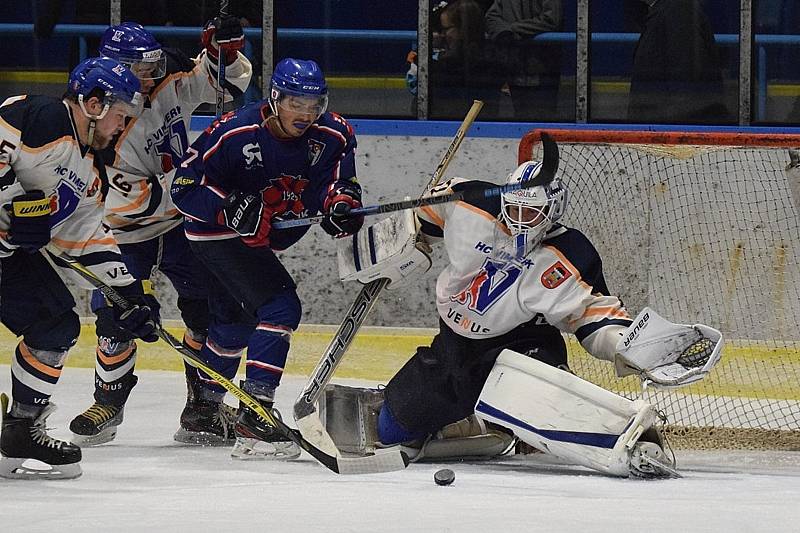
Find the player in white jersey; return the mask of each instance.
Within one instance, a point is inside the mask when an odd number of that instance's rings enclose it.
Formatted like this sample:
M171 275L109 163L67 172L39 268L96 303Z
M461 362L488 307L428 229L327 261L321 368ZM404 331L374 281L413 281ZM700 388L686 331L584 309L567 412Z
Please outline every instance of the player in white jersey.
M356 416L326 417L330 433L349 446L358 438L376 437L380 446L423 441L449 425L475 415L506 427L537 448L614 475L664 475L673 472L653 424L657 415L651 405L627 400L552 367L568 370L566 346L561 333L573 334L587 351L596 358L613 362L619 375L639 374L660 385L679 386L701 379L718 360L721 341L719 332L703 325L686 326L668 323L646 308L633 322L619 298L610 294L603 275L600 256L585 234L558 223L567 206L567 191L548 159L545 145L545 163L527 161L509 175L508 184L530 186L500 195L482 193L495 184L454 178L431 193L464 192L464 200L421 207L416 212L421 237L430 242L443 240L449 264L437 278L436 293L440 329L429 347L421 347L380 392L370 391L354 394L333 386L326 394L326 402L337 402L325 411L349 412L352 397L367 406ZM402 270L422 263L413 244L416 231L410 230L411 254L380 251L389 259L377 262L369 241L347 245L340 252L340 269L347 279L367 280L387 276L393 285L403 280ZM388 233L382 222L370 228L371 241L385 243ZM374 420L373 427L347 429L338 422L349 419ZM467 434L460 442L477 456ZM451 456L464 454L450 446ZM663 464L652 468L651 459ZM365 448L344 450L363 453Z
M0 476L11 478L64 478L80 476L80 448L47 435L46 419L55 407L48 402L58 381L69 349L75 344L80 331L80 320L72 308L76 305L62 278L68 275L83 287L87 284L56 258L61 254L71 255L136 305L132 312L112 311L110 318L125 334L151 342L157 340L154 329L158 319L158 302L144 291L144 284L131 276L121 258L114 236L104 225L101 191L106 172L98 154L124 126L125 119L141 112L140 82L126 66L106 57L84 60L71 72L67 91L62 100L41 96L18 96L7 99L0 108L0 227L0 256L3 260L0 281L0 316L4 325L21 338L11 363L13 404L7 411L8 398L3 394ZM34 458L51 467L47 470L32 469L22 463Z
M184 343L198 351L205 341L209 321L205 272L190 250L182 228L182 219L168 193L174 171L189 146L188 132L192 113L199 105L216 101L216 73L219 47L226 62L224 89L235 97L247 88L252 74L251 64L239 51L245 41L237 17L210 20L201 35L205 48L193 61L177 50L163 49L150 32L137 23L128 22L108 28L102 37L99 53L125 63L139 77L146 100L142 114L126 123L125 128L104 153L109 178L105 194L106 222L114 233L129 271L138 278L147 279L158 269L170 280L178 295L177 304L186 327ZM99 444L113 440L123 419L124 406L137 380L134 370L137 349L132 338L117 333L106 318L110 310L98 290L91 306L97 315L97 341L94 404L72 420L73 442L83 445ZM225 405L199 401L194 394L197 371L186 365L188 395L176 439L188 443L223 444L232 442L232 421Z

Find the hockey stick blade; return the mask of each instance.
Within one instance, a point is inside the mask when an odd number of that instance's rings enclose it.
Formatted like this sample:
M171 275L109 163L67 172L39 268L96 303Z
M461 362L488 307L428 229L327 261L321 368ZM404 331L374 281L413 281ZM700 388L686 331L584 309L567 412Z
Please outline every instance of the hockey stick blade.
M406 468L409 462L407 455L401 452L371 456L348 458L332 455L324 452L305 439L299 431L288 426L270 409L263 406L253 397L204 362L196 351L186 346L168 332L159 324L156 329L156 334L180 354L187 363L202 370L234 396L254 411L265 421L299 446L331 471L341 474L354 474L377 473L400 470ZM65 254L51 255L58 262L65 264L98 289L113 303L124 310L132 309L133 305L113 288L101 280L96 275L75 259Z

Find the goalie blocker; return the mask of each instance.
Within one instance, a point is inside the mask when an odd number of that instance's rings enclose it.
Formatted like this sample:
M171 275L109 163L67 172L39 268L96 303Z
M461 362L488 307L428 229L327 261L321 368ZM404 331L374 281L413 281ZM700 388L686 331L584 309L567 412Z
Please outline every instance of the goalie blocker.
M381 278L389 279L388 289L397 289L430 269L432 264L430 257L427 252L422 250L417 240L418 229L414 212L410 209L398 212L355 234L350 239L342 239L338 242L337 253L339 272L342 281L358 281L365 284Z

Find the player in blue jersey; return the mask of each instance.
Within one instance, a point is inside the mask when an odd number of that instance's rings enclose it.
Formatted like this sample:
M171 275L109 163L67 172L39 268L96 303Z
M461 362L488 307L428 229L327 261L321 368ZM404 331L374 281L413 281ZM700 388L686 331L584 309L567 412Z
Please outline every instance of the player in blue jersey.
M361 189L356 180L355 156L356 140L351 126L339 115L327 111L328 92L324 76L315 61L284 59L277 65L271 79L269 99L245 107L216 121L195 141L175 177L171 191L174 202L185 217L185 231L195 255L215 275L210 285L210 328L201 352L204 359L227 378L234 377L242 352L247 349L246 379L242 387L265 405L272 406L287 357L291 335L300 322L301 306L293 279L273 252L290 247L304 235L309 227L275 230L270 226L274 217L289 218L326 213L322 228L337 238L357 232L364 217L350 215L351 209L361 206ZM295 444L274 433L247 406L240 406L235 427L237 439L232 454L236 458L264 457L295 458L301 452ZM200 394L205 401L222 402L225 390L202 372Z
M204 102L213 102L217 99L216 72L220 48L226 63L224 88L235 97L248 87L252 72L251 63L241 54L244 38L238 18L228 17L208 22L201 37L205 47L195 59L190 59L178 50L162 47L152 34L139 24L129 22L109 27L102 36L99 52L128 66L140 80L145 103L142 113L134 120L130 120L102 154L109 178L104 189L105 223L114 234L129 272L139 279L149 279L157 269L168 279L177 294L177 305L186 328L183 341L187 345L199 350L204 341L208 325L207 296L204 277L198 270L182 228L182 216L174 206L168 193L175 167L185 155L189 145L188 132L192 112ZM93 404L70 422L73 443L85 446L101 444L114 439L124 416L124 407L138 379L134 372L137 354L136 343L130 336L120 334L108 318L112 310L97 290L91 304L96 316L97 341ZM180 431L176 438L182 442L210 445L232 443L232 424L225 428L223 422L232 416L216 416L214 424L196 424L205 421L220 408L231 409L226 406L201 403L195 400L196 370L186 366L188 397L181 416L188 431Z

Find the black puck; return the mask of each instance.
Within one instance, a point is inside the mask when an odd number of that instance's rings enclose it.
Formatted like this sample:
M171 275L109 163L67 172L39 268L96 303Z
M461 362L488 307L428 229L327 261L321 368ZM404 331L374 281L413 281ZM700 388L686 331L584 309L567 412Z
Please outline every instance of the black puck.
M452 470L448 469L441 469L436 472L434 476L434 480L436 484L441 486L445 486L449 485L453 483L455 479L455 474Z

